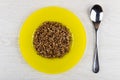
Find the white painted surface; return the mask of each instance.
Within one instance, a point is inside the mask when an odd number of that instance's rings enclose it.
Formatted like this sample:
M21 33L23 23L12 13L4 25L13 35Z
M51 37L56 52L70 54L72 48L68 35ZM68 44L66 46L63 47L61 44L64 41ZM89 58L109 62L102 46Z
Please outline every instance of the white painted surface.
M120 0L0 0L0 80L120 80L120 19ZM19 31L20 29L22 24L29 14L34 11L45 6L49 6L51 5L55 5L64 7L72 11L80 18L84 25L86 30L87 36L87 40L88 40L86 49L85 54L79 64L69 71L62 74L54 75L50 75L44 74L33 69L29 66L26 63L21 56L20 51L19 53L18 38ZM92 73L91 68L92 58L93 54L94 34L94 30L92 24L89 19L88 13L91 6L95 4L96 3L98 3L102 5L104 10L104 14L103 21L100 28L99 33L99 48L100 68L100 72L97 74Z

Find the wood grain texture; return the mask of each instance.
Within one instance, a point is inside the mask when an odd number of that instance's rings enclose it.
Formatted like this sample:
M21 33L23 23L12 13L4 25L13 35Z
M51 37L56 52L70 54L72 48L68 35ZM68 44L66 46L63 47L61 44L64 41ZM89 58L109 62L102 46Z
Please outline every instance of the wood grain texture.
M0 0L0 80L120 80L120 19L120 4L119 6L120 1L118 0ZM79 63L79 64L69 71L62 74L52 75L50 75L44 74L33 69L29 66L26 63L23 59L20 53L19 48L18 39L19 35L19 31L22 25L22 24L30 13L36 10L45 6L49 6L51 5L62 6L72 11L80 18L84 25L86 30L87 36L87 47L84 55L82 59ZM100 68L100 72L97 74L92 73L91 69L92 63L93 52L94 44L94 31L93 26L89 19L89 10L92 5L96 4L97 2L103 6L104 14L103 21L100 28L99 33L99 48Z

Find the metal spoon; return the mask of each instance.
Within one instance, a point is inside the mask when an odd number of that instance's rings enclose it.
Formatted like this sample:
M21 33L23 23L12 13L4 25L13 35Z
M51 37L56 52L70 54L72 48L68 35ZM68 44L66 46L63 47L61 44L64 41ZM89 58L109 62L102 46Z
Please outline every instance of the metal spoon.
M98 73L99 71L99 64L98 51L98 47L97 43L99 42L97 42L98 36L98 32L97 34L99 27L99 26L103 17L103 11L100 5L97 4L93 6L90 12L90 18L94 26L95 30L95 38L96 36L95 41L95 50L93 58L93 62L92 69L94 73Z

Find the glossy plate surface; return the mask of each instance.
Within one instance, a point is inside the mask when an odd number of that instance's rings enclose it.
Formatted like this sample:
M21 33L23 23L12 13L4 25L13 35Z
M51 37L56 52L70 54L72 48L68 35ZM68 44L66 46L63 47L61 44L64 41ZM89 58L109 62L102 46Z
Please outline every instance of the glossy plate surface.
M59 7L53 6L49 6L51 7L46 7L38 10L34 12L27 18L22 27L20 31L19 41L20 49L21 52L23 57L28 64L35 69L41 72L52 74L56 74L59 73L64 72L70 69L78 63L82 57L83 56L86 45L86 34L83 26L81 22L78 17L73 14L73 13L66 9ZM65 25L69 28L72 34L72 45L69 53L68 53L62 58L54 59L50 59L44 58L38 55L33 46L33 36L35 31L38 26L42 24L43 21L56 21L60 22Z

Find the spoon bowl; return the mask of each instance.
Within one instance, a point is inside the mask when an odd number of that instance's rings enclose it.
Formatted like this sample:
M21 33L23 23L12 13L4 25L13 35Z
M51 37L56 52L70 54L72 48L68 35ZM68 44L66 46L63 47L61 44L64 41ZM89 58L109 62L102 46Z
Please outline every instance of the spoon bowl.
M93 23L100 23L102 21L103 15L103 11L101 6L97 4L93 6L90 12L91 14L90 13L90 18Z

